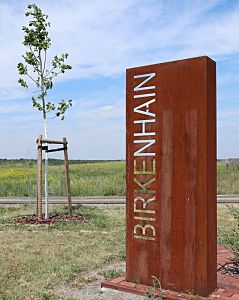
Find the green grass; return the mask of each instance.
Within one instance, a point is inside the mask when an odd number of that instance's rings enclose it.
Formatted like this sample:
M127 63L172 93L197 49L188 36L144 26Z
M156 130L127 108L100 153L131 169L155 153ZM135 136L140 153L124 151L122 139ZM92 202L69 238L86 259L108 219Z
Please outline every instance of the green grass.
M87 224L60 222L50 226L41 226L18 224L13 223L13 218L32 213L32 207L27 205L19 207L0 208L0 237L1 241L0 254L0 299L15 300L31 299L35 300L46 299L56 300L61 299L68 299L60 296L56 292L61 284L66 284L74 288L80 288L89 281L87 273L120 260L125 260L125 212L124 208L109 208L105 209L93 208L83 208L74 210L74 214L82 214L90 218L90 222ZM218 236L219 242L223 244L226 241L222 238L226 232L230 233L235 226L235 221L231 215L229 209L223 205L218 205ZM113 277L119 274L113 268L104 273L106 277ZM54 212L63 212L65 208L57 207Z
M231 249L235 256L235 262L236 260L239 265L239 205L227 205L227 206L228 207L224 208L224 211L231 212L228 214L227 212L226 217L230 219L229 220L225 221L225 214L223 214L223 213L223 209L220 210L221 215L219 218L219 222L218 239L219 243L228 245L230 249ZM227 225L230 224L230 226Z
M122 276L123 270L109 269L111 270L107 270L100 273L105 279L112 279L120 276L121 274Z
M98 162L84 163L74 162L70 163L71 190L73 196L110 196L114 195L123 196L125 195L125 161L117 161L115 162ZM36 176L37 172L36 167L36 161L27 161L22 160L18 161L0 161L0 197L23 196L30 196L34 197L36 194ZM239 194L239 171L229 169L228 171L226 168L225 162L218 162L218 194ZM54 161L50 163L49 174L49 196L66 196L64 168L63 163L64 162Z
M72 284L74 282L80 284L84 284L83 272L95 269L111 262L125 259L124 210L120 208L112 209L101 209L93 208L75 209L74 214L82 214L90 218L89 224L85 224L62 222L57 223L52 226L36 226L20 224L16 224L12 222L13 218L22 215L30 214L33 211L31 205L19 208L0 208L0 237L1 241L0 270L0 299L14 300L31 299L68 299L57 296L54 291L62 283ZM57 209L58 213L63 211L62 207Z
M71 188L72 196L100 196L125 195L125 162L119 162L79 163L70 165ZM37 177L36 162L18 162L20 163L12 162L6 162L0 163L0 197L23 196L36 196L36 185ZM64 165L50 165L49 170L49 196L66 196Z
M218 207L217 216L218 236L218 243L223 245L224 243L225 245L227 241L224 236L231 235L232 231L237 227L237 223L231 212L227 205L225 205L219 204ZM230 206L235 207L238 211L239 209L239 204L235 204L233 205L229 205Z
M227 170L225 162L218 162L217 171L217 184L218 194L239 194L239 172L238 170L228 169Z

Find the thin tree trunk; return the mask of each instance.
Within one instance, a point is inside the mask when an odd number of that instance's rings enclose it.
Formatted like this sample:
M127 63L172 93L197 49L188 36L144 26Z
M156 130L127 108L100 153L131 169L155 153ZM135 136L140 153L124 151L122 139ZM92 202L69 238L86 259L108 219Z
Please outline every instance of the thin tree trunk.
M49 210L48 193L48 154L45 150L45 219L48 219L49 217ZM46 139L48 138L47 133L47 125L46 118L44 118L44 138Z
M46 139L48 138L47 133L47 123L46 112L45 93L44 85L43 83L45 67L45 61L44 63L44 67L43 67L41 55L41 50L39 50L40 71L41 72L40 77L41 75L41 84L42 102L43 113L44 131L44 138ZM49 217L49 212L48 193L48 154L45 150L45 219L48 219ZM48 146L48 144L45 145Z
M37 166L37 203L36 208L37 206L36 212L38 219L41 220L42 218L42 144L41 139L42 141L42 135L40 135L38 139L38 149Z

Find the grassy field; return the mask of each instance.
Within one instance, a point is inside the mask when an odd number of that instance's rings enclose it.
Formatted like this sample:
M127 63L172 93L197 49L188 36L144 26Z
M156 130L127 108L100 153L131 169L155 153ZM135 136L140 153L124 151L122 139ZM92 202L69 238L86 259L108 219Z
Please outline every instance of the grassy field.
M217 186L218 194L239 194L239 171L234 169L227 169L226 166L225 162L218 162L217 169Z
M17 225L11 221L15 217L21 215L31 214L33 208L27 205L21 208L0 208L0 238L1 242L0 251L0 300L41 299L62 299L54 294L54 290L62 283L74 283L75 287L79 287L85 282L81 272L88 271L117 260L124 260L125 256L124 239L124 211L121 209L96 209L86 208L79 210L75 210L74 214L82 214L90 218L89 224L85 224L61 222L49 227L45 226ZM57 208L62 212L63 208Z
M75 209L74 214L82 214L90 218L89 224L82 224L61 222L49 227L45 226L17 225L12 221L14 217L29 214L33 211L31 206L21 206L21 208L0 208L0 237L1 241L0 254L0 300L24 300L22 299L46 300L71 299L61 297L56 292L61 284L67 284L73 287L80 288L86 281L85 272L93 270L120 260L125 260L125 212L123 208L100 209L98 208L87 208ZM219 242L223 242L223 234L230 231L235 224L228 210L225 206L219 206L218 211L218 228ZM57 208L62 212L63 208Z
M106 196L117 195L121 196L125 195L125 161L118 161L116 162L75 163L71 163L70 167L71 184L72 196ZM36 161L2 161L0 164L0 197L11 196L35 196L36 192ZM233 170L231 169L227 170L224 162L218 162L218 194L228 194L239 193L239 171ZM63 162L55 162L49 167L49 196L62 196L66 195L65 186L65 182Z
M125 162L97 162L95 163L86 163L70 164L71 190L73 196L100 196L121 195L125 194ZM36 196L36 162L18 161L20 162L2 162L0 165L0 196ZM50 165L49 170L49 196L62 196L66 195L65 180L63 161L58 165Z

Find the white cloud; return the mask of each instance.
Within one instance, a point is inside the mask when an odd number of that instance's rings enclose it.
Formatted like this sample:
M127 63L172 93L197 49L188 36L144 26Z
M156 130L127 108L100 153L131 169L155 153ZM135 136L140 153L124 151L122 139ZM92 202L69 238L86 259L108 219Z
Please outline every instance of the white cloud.
M27 104L22 105L18 104L6 104L8 105L4 104L6 105L1 105L0 108L0 115L7 114L19 113L24 112L24 113L26 112L30 112L32 108L31 109L30 105L25 105Z
M223 0L182 0L178 1L174 0L123 0L119 1L111 0L83 0L79 1L67 0L56 0L48 1L36 0L35 2L48 14L51 24L50 34L52 38L52 47L48 57L65 52L70 53L69 62L74 68L58 80L67 80L83 78L97 78L101 76L109 76L113 78L124 73L126 68L141 65L200 55L211 55L216 60L230 63L234 68L221 73L218 82L222 88L219 93L219 97L224 100L235 99L234 105L239 97L233 92L223 89L227 84L238 81L237 71L239 64L238 56L239 52L239 4L230 2L232 6L226 5L229 1ZM64 123L57 120L49 121L49 131L51 136L58 137L67 136L71 141L73 157L79 158L81 154L86 158L101 158L99 153L104 153L106 159L113 156L120 157L123 152L125 108L123 91L109 86L95 93L95 85L87 95L75 100L73 108L67 114ZM24 137L24 144L21 149L15 149L13 153L24 152L25 147L31 147L32 136L37 136L41 130L41 115L32 109L31 102L25 104L25 100L21 100L21 104L8 101L31 96L28 92L16 85L18 77L16 67L21 58L21 54L25 51L22 45L23 35L20 27L27 22L24 14L28 1L0 1L0 112L1 116L0 120L1 136L5 135L5 153L9 153L10 146L6 141L11 137L18 138L21 132ZM238 116L237 111L219 109L219 127L234 129L238 126L237 120ZM95 148L98 154L94 156ZM228 8L223 10L223 5ZM78 144L80 140L80 150Z
M218 113L218 117L221 118L231 118L235 117L238 118L239 121L239 112L238 108L239 107L235 108L235 110L229 110L219 111Z
M239 126L239 121L233 121L227 120L229 121L219 121L218 124L218 128L229 128L233 130L235 135L236 135L237 131L237 129Z
M4 88L0 89L0 100L5 100L18 99L26 97L29 94L26 91L21 88L13 87L9 88Z
M108 106L103 106L98 109L101 111L112 111L114 107L111 105L106 105Z
M108 0L86 1L35 1L49 16L51 23L52 48L50 52L53 56L57 53L70 52L70 62L74 69L58 80L62 80L100 75L110 76L124 72L125 68L141 64L148 63L194 55L209 54L214 56L235 54L239 52L239 42L237 38L239 31L239 6L235 7L233 11L225 13L221 12L205 17L209 10L226 1L219 0L203 1L152 1L126 0L118 1ZM23 37L21 26L26 22L25 13L27 1L19 2L0 2L0 73L5 75L1 78L0 85L1 89L5 88L5 97L11 97L11 89L16 87L17 74L16 65L24 48L21 44ZM15 97L20 97L16 93Z

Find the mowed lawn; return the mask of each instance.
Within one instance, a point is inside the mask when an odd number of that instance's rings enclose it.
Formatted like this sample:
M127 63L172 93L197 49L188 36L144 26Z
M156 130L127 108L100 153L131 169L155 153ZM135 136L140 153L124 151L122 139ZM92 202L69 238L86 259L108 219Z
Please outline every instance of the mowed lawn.
M125 166L125 161L117 161L115 162L74 163L70 163L71 190L73 196L111 196L116 195L121 196L125 196L125 179L126 175ZM36 193L37 170L35 161L8 161L6 162L0 162L0 197L29 196L35 197ZM218 194L239 194L239 171L226 168L225 162L218 162ZM64 170L63 161L53 165L50 164L49 173L49 196L65 196L66 194Z
M80 288L87 283L85 273L120 260L125 260L125 208L84 208L74 209L74 214L82 214L90 219L90 223L86 224L60 222L52 226L16 225L13 221L14 216L15 217L32 213L33 207L29 206L23 206L18 208L0 208L0 237L1 241L0 252L0 300L42 299L45 300L71 299L59 296L59 286L66 284L76 288ZM219 242L223 243L223 234L230 231L235 224L226 206L218 205L218 230ZM64 207L58 207L56 212L66 212Z
M124 209L120 208L108 209L87 208L74 210L74 214L82 214L90 219L89 224L82 224L74 222L60 222L51 226L43 225L21 225L13 223L13 218L20 215L31 214L33 209L30 205L19 208L0 208L0 238L1 242L0 251L0 300L41 299L68 299L66 298L60 298L55 292L61 283L70 283L79 288L84 284L84 278L81 274L86 271L92 270L115 261L125 260L125 240ZM58 207L56 212L64 212L64 208Z

